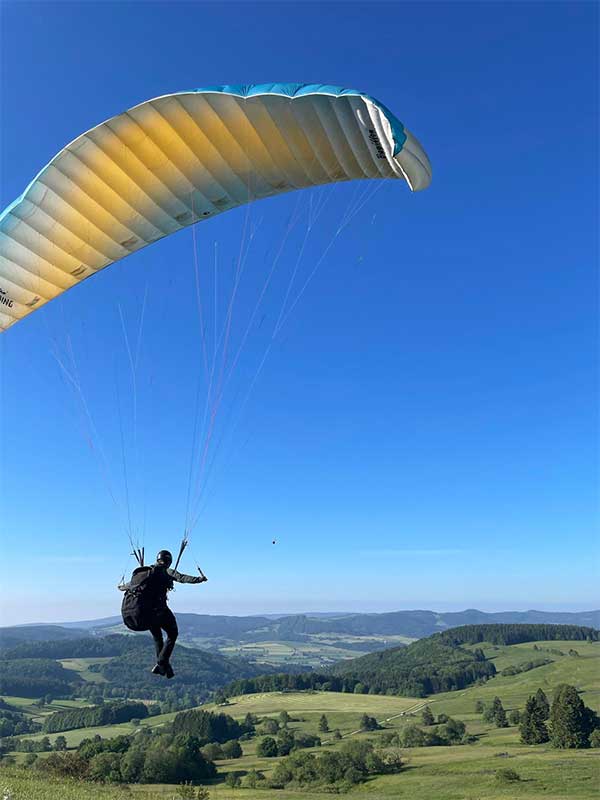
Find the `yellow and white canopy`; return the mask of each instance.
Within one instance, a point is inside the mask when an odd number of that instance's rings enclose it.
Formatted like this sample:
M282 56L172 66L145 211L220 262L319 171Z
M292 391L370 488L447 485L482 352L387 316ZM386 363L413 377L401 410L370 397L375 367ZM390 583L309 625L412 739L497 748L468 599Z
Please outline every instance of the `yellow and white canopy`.
M265 84L261 85L214 87L166 95L143 103L95 127L72 141L43 168L22 195L0 215L0 331L5 329L76 284L122 258L182 228L248 202L302 188L355 179L402 178L415 192L429 186L432 168L421 145L384 106L363 93L331 86L291 84Z

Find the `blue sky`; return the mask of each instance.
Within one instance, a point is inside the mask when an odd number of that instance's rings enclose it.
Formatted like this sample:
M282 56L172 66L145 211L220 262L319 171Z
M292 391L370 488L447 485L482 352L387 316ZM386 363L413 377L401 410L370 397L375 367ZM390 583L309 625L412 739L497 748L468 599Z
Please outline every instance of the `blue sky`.
M286 243L276 290L266 298L226 396L214 441L216 455L190 548L210 578L208 585L178 591L172 608L209 614L325 610L580 608L598 606L593 587L598 566L597 467L597 346L598 6L592 3L42 3L10 2L2 4L1 206L9 204L59 148L90 127L146 98L203 85L281 81L320 82L355 87L380 99L417 135L430 155L435 175L430 190L413 196L397 182L384 184L336 238L256 375L302 242L300 225ZM132 565L126 533L128 515L150 553L162 547L176 548L184 523L201 344L194 281L194 238L190 228L118 263L1 336L2 495L3 623L92 618L119 612L114 584ZM249 218L254 235L233 327L238 342L291 213L328 200L298 268L307 277L358 197L353 185L256 203ZM246 213L242 208L196 227L196 249L205 295L208 350L225 312ZM55 356L78 374L83 393L73 393ZM139 354L135 394L126 346ZM192 554L182 566L194 571Z

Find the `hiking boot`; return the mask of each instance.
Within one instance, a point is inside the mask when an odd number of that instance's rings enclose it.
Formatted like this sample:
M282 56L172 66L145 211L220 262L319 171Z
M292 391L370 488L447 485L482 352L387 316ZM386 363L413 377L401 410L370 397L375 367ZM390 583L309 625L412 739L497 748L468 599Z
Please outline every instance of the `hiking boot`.
M171 665L167 664L165 668L165 670L164 674L166 675L167 679L171 679L173 678L175 674L173 669Z
M164 676L166 674L165 670L162 666L157 663L151 670L152 674Z

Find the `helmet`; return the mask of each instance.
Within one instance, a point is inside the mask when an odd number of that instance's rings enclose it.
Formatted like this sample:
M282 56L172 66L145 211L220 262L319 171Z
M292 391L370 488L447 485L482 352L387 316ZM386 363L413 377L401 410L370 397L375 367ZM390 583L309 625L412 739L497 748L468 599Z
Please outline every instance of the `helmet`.
M166 566L167 568L171 565L173 560L172 555L168 550L162 550L158 552L156 559L156 563L162 565Z

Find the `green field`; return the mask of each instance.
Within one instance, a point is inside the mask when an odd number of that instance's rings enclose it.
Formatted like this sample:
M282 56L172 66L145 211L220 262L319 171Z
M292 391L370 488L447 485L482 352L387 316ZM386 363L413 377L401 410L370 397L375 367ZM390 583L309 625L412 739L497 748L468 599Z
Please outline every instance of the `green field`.
M510 646L484 646L487 655L495 661L498 670L539 658L551 658L553 663L511 676L496 676L484 684L461 691L435 695L425 699L374 695L310 692L276 692L232 698L226 706L205 706L242 719L249 711L261 717L276 716L285 709L291 717L290 729L317 734L319 716L326 714L331 730L339 729L344 739L369 738L376 742L384 731L420 721L420 711L427 703L435 715L443 712L466 722L468 732L478 738L472 745L401 749L405 769L398 775L378 776L355 788L349 795L367 800L402 798L409 800L540 800L595 799L600 798L600 750L556 751L547 745L531 747L520 744L517 728L498 729L487 723L473 710L478 699L488 702L497 694L507 710L522 708L528 696L541 686L549 696L560 682L576 684L586 705L600 709L600 644L585 642L537 642L538 651L530 644ZM133 786L130 790L39 781L34 770L3 769L1 786L11 790L10 800L126 800L177 800L175 786ZM210 786L210 796L216 800L324 800L332 794L312 791L228 789L222 781L229 770L242 774L255 767L268 775L278 761L256 756L257 738L243 743L244 756L240 759L217 762L221 781ZM69 748L96 733L106 737L134 732L131 724L65 732ZM385 730L368 733L358 731L360 716L365 713L376 717ZM522 780L505 785L496 781L496 771L508 767L517 771ZM144 720L141 725L155 727L171 722L173 713ZM320 734L324 750L342 746L327 734ZM41 713L25 699L5 698L28 711ZM573 647L579 656L560 655L547 650L568 652Z
M65 669L69 669L78 673L85 681L93 683L105 683L106 679L100 674L89 670L91 666L97 664L110 661L112 659L107 657L105 658L83 658L61 659L60 662Z

